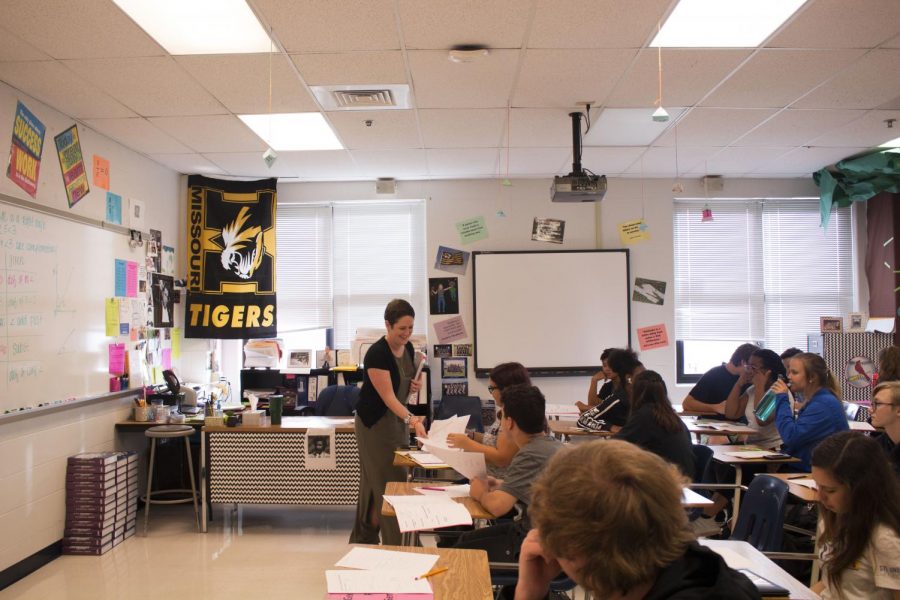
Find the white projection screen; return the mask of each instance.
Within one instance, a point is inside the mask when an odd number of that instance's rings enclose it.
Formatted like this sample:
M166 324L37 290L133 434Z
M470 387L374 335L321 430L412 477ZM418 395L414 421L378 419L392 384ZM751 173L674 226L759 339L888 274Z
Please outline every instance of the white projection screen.
M473 300L475 327L474 365L477 376L485 377L492 367L502 362L515 361L524 364L532 375L569 375L592 374L600 368L600 355L605 348L630 346L629 254L627 249L607 250L473 252Z

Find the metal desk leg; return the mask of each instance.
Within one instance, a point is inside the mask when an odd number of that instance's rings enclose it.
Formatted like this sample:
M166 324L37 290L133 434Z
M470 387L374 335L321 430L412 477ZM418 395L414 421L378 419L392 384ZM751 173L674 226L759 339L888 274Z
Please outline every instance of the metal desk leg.
M734 464L736 472L735 482L736 486L734 491L733 502L732 532L737 523L740 501L742 478L742 472L741 463Z

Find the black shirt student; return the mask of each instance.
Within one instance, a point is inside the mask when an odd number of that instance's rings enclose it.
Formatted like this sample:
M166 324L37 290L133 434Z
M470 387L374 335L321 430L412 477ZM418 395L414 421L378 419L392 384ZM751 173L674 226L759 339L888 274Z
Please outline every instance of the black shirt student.
M746 366L752 354L760 348L752 344L741 344L734 352L728 362L713 368L705 373L685 398L683 402L683 410L702 412L713 411L724 416L724 404Z

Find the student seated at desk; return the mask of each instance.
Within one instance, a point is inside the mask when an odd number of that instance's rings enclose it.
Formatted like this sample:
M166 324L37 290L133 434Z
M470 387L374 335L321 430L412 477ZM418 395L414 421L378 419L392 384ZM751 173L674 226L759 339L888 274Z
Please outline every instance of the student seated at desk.
M790 384L790 390L784 381L776 381L772 388L778 394L775 420L776 426L783 442L783 451L801 460L800 464L792 464L790 468L810 472L810 456L814 447L821 441L832 434L849 428L842 404L839 399L840 393L836 380L821 356L810 353L800 353L791 358L788 373ZM795 420L792 406L788 396L789 391L801 395L806 399Z
M544 429L546 401L543 395L537 387L521 384L506 388L503 395L504 411L501 435L508 435L518 449L502 480L491 477L484 479L473 479L470 483L470 495L481 503L487 510L495 515L503 515L515 508L518 515L512 522L496 525L466 533L461 536L455 547L487 550L489 560L509 562L516 559L521 541L529 528L527 509L531 499L531 485L549 460L562 446L561 442L546 435Z
M584 429L610 431L614 433L620 430L627 422L630 409L627 385L631 378L645 368L633 351L626 349L610 349L604 364L604 368L610 371L613 387L609 394L603 397L599 404L582 413L578 420L578 426Z
M690 435L685 425L674 411L667 395L667 388L662 378L657 372L645 370L634 377L631 386L631 413L625 426L613 438L626 441L656 454L679 467L685 476L692 477L694 473L693 451Z
M825 600L900 600L900 482L892 476L888 464L876 441L860 433L849 431L832 435L820 443L812 453L812 476L817 484L821 517L819 529L819 555L823 565L823 579L812 587Z
M531 385L529 373L524 366L516 362L498 364L491 370L488 381L488 389L494 400L497 409L496 420L485 433L471 432L471 437L467 434L451 434L447 436L448 445L470 452L480 452L484 454L487 465L488 474L494 477L502 478L518 448L509 437L501 434L501 425L503 418L503 390L510 386L520 384Z
M871 405L871 424L875 427L885 430L875 438L882 448L891 463L894 473L900 476L900 428L900 381L891 381L884 383L880 383L874 390Z
M582 413L598 405L613 392L615 382L618 379L616 375L609 367L607 360L614 348L607 348L600 354L602 369L593 375L591 379L587 395L587 403L577 401L576 405L581 413ZM597 386L599 382L605 380L605 382L598 391Z
M658 600L673 598L747 600L760 598L759 592L750 580L728 567L718 554L698 544L690 531L681 501L683 478L676 468L655 455L629 443L618 441L598 441L575 446L556 455L533 487L533 501L530 509L533 527L522 546L516 600L538 600L546 597L550 581L562 571L598 598Z
M760 349L756 346L748 343L741 345L735 349L728 363L712 368L703 375L685 398L682 405L684 411L692 411L701 412L712 411L724 416L725 402L742 373L746 371L746 366L753 352Z

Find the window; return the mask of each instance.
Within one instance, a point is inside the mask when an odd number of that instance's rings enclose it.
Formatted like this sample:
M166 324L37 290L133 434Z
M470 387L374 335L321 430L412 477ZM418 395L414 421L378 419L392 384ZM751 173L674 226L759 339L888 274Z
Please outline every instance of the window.
M677 340L678 382L693 381L710 366L726 361L731 351L721 353L722 343L727 342L731 349L743 342L762 344L778 353L791 346L806 349L808 333L819 332L819 317L825 315L845 315L852 311L855 302L852 212L847 208L833 212L827 231L820 227L819 199L798 198L755 200L676 200L674 218L675 298L675 323ZM702 211L707 204L712 211L713 221L702 222Z

